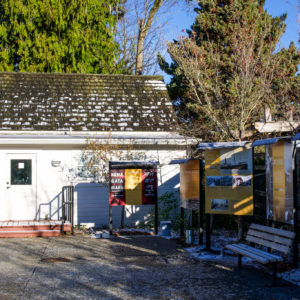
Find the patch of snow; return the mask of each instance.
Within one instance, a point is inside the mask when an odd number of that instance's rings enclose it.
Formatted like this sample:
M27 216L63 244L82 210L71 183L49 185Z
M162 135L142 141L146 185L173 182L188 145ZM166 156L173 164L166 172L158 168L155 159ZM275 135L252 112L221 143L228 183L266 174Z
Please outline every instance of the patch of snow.
M296 285L300 286L300 266L299 264L297 269L292 269L292 270L280 273L278 273L278 277L279 277Z
M211 242L213 246L210 248L214 251L211 252L203 250L205 246L196 246L190 247L185 249L191 256L198 260L203 261L214 261L218 262L222 266L224 263L224 267L228 266L228 263L234 267L238 266L237 265L237 256L230 251L224 249L224 246L231 243L236 242L236 237L231 235L227 231L222 234L214 235L211 236ZM283 272L278 272L278 277L290 282L296 285L300 286L300 263L297 269L293 269ZM263 269L263 265L260 264L247 257L242 257L242 264L246 264L256 268Z

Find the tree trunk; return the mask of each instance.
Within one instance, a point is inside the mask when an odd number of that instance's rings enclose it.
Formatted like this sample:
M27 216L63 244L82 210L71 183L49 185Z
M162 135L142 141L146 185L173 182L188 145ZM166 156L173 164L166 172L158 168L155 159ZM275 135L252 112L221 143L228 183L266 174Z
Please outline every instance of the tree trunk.
M146 36L144 30L144 19L140 20L138 37L137 44L136 63L136 75L142 75L143 71L143 63L144 55L143 51L145 38Z
M149 14L146 18L147 19L140 19L139 24L139 30L137 43L136 64L136 74L140 76L143 72L143 51L145 39L148 33L148 32L152 25L155 16L159 9L162 5L165 0L155 0L152 7L151 8Z

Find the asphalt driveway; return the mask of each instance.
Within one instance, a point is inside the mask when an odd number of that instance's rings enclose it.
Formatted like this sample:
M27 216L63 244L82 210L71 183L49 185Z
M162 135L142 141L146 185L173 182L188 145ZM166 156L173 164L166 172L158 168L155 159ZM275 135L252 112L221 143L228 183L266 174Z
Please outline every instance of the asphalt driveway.
M54 238L0 239L0 299L211 299L300 299L300 288L279 279L279 287L271 287L271 276L264 272L246 266L242 271L238 271L234 265L224 265L214 262L200 262L193 259L176 243L159 237L145 236L121 237L109 239L93 239L88 235L79 235Z

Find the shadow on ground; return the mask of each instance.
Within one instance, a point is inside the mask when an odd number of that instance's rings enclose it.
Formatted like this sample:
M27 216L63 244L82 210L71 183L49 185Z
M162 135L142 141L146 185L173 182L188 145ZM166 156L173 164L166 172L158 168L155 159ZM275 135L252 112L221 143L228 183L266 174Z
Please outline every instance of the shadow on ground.
M265 272L246 266L242 271L238 271L233 263L224 265L214 262L200 262L193 259L177 244L169 240L158 237L145 236L141 237L121 237L109 239L93 239L87 235L80 235L55 238L19 239L0 239L0 299L152 299L288 299L300 299L300 288L281 280L278 287L271 287L272 277Z

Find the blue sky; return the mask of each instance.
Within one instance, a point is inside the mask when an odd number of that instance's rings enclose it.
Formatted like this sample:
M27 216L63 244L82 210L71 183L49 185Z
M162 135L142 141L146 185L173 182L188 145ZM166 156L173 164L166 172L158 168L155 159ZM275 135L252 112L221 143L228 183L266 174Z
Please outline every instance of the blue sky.
M280 43L284 47L288 47L291 40L293 40L299 48L298 38L300 37L298 32L300 24L297 24L297 13L300 13L299 7L297 10L297 1L300 8L300 0L267 0L265 7L268 13L274 16L279 16L283 14L283 13L287 13L287 18L285 22L287 26L285 34L282 37Z
M297 44L299 35L298 32L299 28L299 24L297 24L297 13L300 14L300 0L266 0L265 7L268 13L274 16L279 16L287 12L287 18L285 23L287 24L286 32L282 38L281 42L284 47L288 47L289 44L293 39ZM170 17L169 28L171 28L171 31L169 31L168 38L172 38L171 36L175 37L181 34L182 29L186 29L190 27L194 21L196 14L192 12L188 13L184 9L174 7L172 12L170 12Z
M280 48L284 47L288 47L291 41L294 41L299 48L299 28L300 24L296 23L300 13L300 0L266 0L265 7L266 11L273 16L279 16L287 12L287 18L285 22L287 26L285 34L282 37L279 44ZM170 41L178 36L183 34L182 30L188 29L194 21L196 14L192 11L188 13L184 10L179 7L173 7L172 11L169 12L169 22L167 25L167 34L166 39ZM168 83L169 79L168 76L165 76L165 79Z

